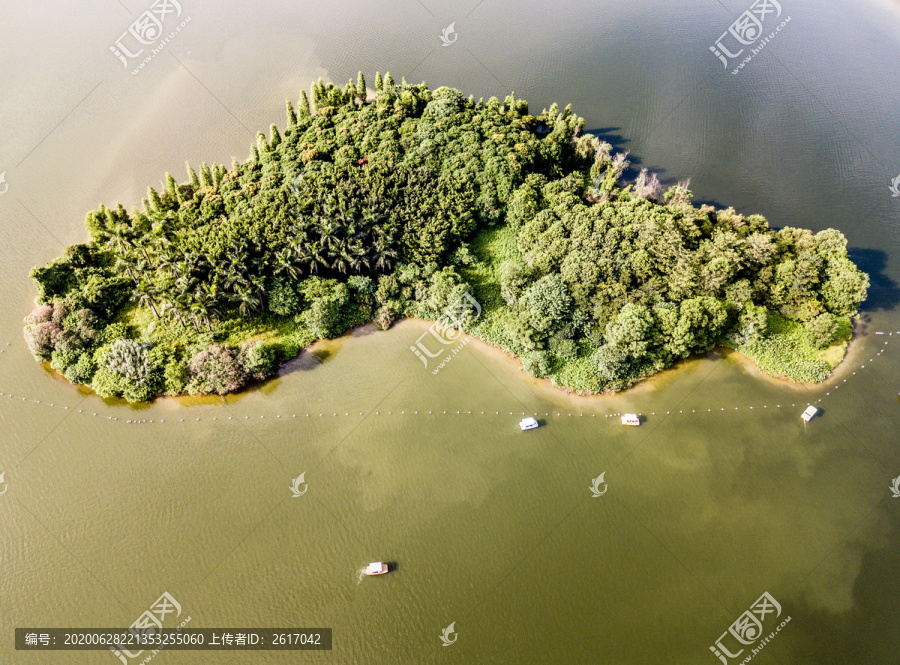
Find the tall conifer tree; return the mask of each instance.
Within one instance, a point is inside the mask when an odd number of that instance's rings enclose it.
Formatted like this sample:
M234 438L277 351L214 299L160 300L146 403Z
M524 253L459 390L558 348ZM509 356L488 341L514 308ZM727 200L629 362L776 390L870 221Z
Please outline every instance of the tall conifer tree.
M198 177L196 173L187 160L185 164L190 183L192 188L196 190L200 188L200 182Z
M305 90L301 90L300 99L298 105L298 111L299 117L307 117L311 115L310 105L309 101L308 96Z
M289 99L285 99L286 107L286 113L289 127L294 127L297 123L297 116L293 107Z
M202 162L201 165L200 177L201 185L205 187L211 187L213 184L213 180L209 165L205 162Z

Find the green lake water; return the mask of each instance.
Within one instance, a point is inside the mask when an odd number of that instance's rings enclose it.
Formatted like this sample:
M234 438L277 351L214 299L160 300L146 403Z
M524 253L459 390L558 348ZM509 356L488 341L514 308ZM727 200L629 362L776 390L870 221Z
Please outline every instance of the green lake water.
M161 652L155 663L576 663L716 665L711 646L766 592L781 605L780 617L764 617L764 635L791 618L752 662L781 665L895 665L900 649L900 504L888 487L900 473L897 426L900 422L900 202L888 188L900 171L899 4L890 0L781 2L782 17L792 20L735 76L708 49L750 2L521 2L285 3L181 3L181 17L166 17L168 30L191 18L136 76L108 50L151 3L127 0L102 6L23 4L3 7L0 163L8 188L0 196L0 490L0 600L0 664L119 663L105 651L16 652L15 627L128 627L166 591L179 602L188 627L332 627L334 648L326 652ZM574 397L525 376L511 358L475 340L468 343L435 375L409 349L429 324L407 320L382 333L369 326L306 351L271 382L229 398L165 399L137 409L75 388L31 360L20 333L34 296L27 269L86 239L82 216L101 202L134 205L166 170L180 175L183 163L244 158L257 130L283 120L283 101L320 76L342 83L362 68L372 82L376 69L485 97L515 92L536 108L569 102L594 130L670 183L690 177L695 199L766 215L772 225L841 229L873 283L846 360L828 383L797 387L761 375L741 357L721 349L688 360L616 397ZM395 570L385 577L359 579L358 570L373 560L391 561ZM536 415L543 427L523 434L516 425L523 414ZM621 412L643 413L642 427L621 427ZM822 411L806 426L798 416L810 401ZM290 483L303 472L307 491L293 499ZM441 32L453 22L457 41L442 47ZM455 643L442 647L441 632L453 622Z

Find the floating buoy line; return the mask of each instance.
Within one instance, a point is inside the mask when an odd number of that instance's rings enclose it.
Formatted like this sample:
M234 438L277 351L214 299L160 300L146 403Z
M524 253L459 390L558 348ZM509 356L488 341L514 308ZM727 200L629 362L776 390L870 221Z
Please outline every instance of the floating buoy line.
M271 420L293 420L299 418L322 418L382 416L460 416L476 415L497 416L568 417L612 418L620 417L623 413L595 414L554 412L516 412L456 410L415 410L360 412L332 412L279 414L275 415L211 417L203 418L153 419L125 419L84 409L66 406L0 391L0 399L7 399L14 402L20 401L131 425L167 424L193 422ZM797 402L778 404L726 407L685 409L637 413L638 416L676 415L706 413L716 413L753 410L758 411L819 404L868 366L863 363L858 369L831 388L822 396L813 402ZM868 359L867 363L872 363L885 352L889 340L884 342L880 350ZM900 331L894 332L885 332L877 331L874 335L891 337L895 334L900 335ZM8 342L0 351L1 355L10 345Z

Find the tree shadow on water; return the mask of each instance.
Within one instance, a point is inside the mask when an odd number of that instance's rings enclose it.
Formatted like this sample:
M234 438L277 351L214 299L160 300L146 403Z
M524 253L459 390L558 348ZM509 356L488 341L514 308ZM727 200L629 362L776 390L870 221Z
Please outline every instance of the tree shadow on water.
M867 298L862 307L866 310L871 311L883 310L888 311L894 310L900 302L900 286L884 272L887 262L887 253L881 250L866 248L849 248L850 259L863 271L869 275L870 285Z
M620 127L605 127L585 130L585 133L593 135L600 140L611 144L613 148L611 152L626 152L625 146L630 140L618 133Z
M686 177L676 178L667 175L667 169L660 166L652 167L646 164L638 153L630 151L626 145L632 141L619 133L619 127L602 127L598 128L585 130L585 134L590 134L612 146L611 154L622 153L628 153L629 167L625 169L619 179L620 183L628 183L634 181L638 176L641 170L646 166L649 172L656 174L662 184L668 187L690 179ZM717 205L718 209L725 206ZM640 147L639 143L634 147ZM694 203L699 206L699 203Z
M619 127L605 127L600 128L585 130L584 134L591 134L601 141L610 144L612 147L609 154L614 155L617 153L628 153L629 168L625 169L619 179L622 182L632 181L636 178L642 167L643 163L639 155L630 152L625 145L631 141L618 133ZM661 179L663 176L664 169L653 170Z

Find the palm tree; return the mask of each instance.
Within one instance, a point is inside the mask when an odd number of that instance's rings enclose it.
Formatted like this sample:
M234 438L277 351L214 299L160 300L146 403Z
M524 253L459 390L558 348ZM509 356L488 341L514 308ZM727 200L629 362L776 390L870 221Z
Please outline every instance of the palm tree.
M136 287L135 292L131 295L131 299L138 302L140 307L145 307L149 306L158 320L160 315L156 308L154 297L156 290L152 284L143 280Z
M252 276L249 280L249 287L256 297L261 301L265 299L266 289L265 278L262 276Z
M317 275L319 265L328 267L325 249L317 242L312 242L305 245L302 250L301 261L309 266L310 274L314 271Z
M193 270L193 265L183 259L178 261L177 261L173 267L177 275L176 282L183 283L184 281L189 279Z
M213 332L211 327L209 315L209 308L200 298L194 297L190 303L190 308L196 331L200 332L196 322L198 315L200 320L205 322L210 332Z
M339 231L339 227L333 223L331 219L323 218L319 220L317 225L319 234L319 240L324 248L330 248L338 242L340 237Z
M212 312L219 300L219 293L216 283L208 281L204 281L199 283L195 291L197 295L206 305Z
M346 208L341 207L334 217L339 227L348 229L354 225L357 215L355 208L352 207Z
M173 249L169 247L164 249L159 255L158 266L161 270L170 272L171 275L176 279L180 278L181 274L178 269L179 265L179 258Z
M351 257L347 251L345 243L341 243L340 247L337 247L333 254L333 259L331 268L337 270L343 274L346 273L349 266Z
M142 276L150 273L153 267L148 258L146 258L146 253L142 251L142 255L133 255L132 261L134 269L138 275Z
M181 303L176 298L171 301L163 302L162 309L163 315L176 318L183 327L186 327L182 315Z
M127 273L131 278L135 286L137 286L138 282L135 276L134 271L135 263L133 257L129 254L117 257L114 268L118 274Z
M368 254L361 241L357 240L351 248L351 258L350 262L351 268L356 268L358 274L361 274L363 267L368 271L371 266Z
M286 274L296 280L300 274L299 266L296 262L296 257L291 247L286 247L276 253L275 258L276 265L273 272L276 275Z
M393 243L381 234L374 242L374 249L376 258L375 267L385 272L390 269L392 262L398 258L398 253L393 247Z
M254 312L262 306L261 299L257 297L253 290L247 287L243 287L236 293L235 300L238 304L238 309L241 315L248 316Z
M115 225L108 231L106 244L115 255L121 256L129 253L134 246L132 234L130 229L122 225Z

